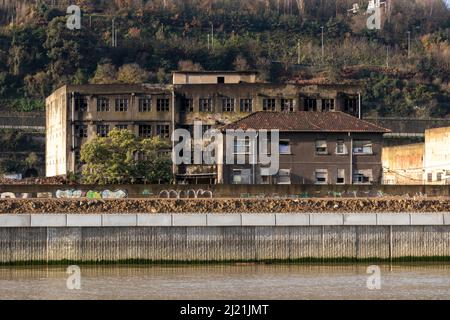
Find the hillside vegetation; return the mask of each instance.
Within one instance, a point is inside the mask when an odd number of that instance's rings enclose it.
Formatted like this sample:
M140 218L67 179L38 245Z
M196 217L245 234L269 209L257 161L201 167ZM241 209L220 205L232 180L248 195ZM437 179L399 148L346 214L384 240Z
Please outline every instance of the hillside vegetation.
M348 0L167 0L117 0L113 1L87 0L69 1L78 3L83 10L82 29L72 31L66 28L66 10L68 1L16 1L6 1L0 13L3 22L0 32L0 108L25 111L44 109L43 98L56 88L66 83L158 82L170 83L170 71L177 69L190 70L258 70L261 81L303 81L310 80L334 82L356 80L363 82L364 115L407 117L450 117L450 11L443 0L391 0L386 7L382 7L382 30L368 30L366 26L368 15L364 14L368 1ZM112 24L114 20L118 46L113 46ZM324 57L321 53L321 26L324 34ZM354 3L359 3L360 10L357 14L350 11ZM408 54L408 31L410 35L410 49Z

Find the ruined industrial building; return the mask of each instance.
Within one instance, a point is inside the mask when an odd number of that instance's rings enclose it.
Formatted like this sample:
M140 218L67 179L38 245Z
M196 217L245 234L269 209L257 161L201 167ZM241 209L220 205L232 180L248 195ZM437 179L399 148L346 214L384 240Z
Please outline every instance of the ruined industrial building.
M288 83L278 84L257 82L257 74L253 72L234 72L198 71L194 72L174 72L172 85L137 84L79 85L62 86L46 99L46 173L48 177L64 175L81 170L79 155L81 145L95 135L106 136L112 128L127 129L142 137L158 136L169 140L174 129L183 128L192 132L195 121L201 121L205 131L211 128L223 128L255 113L264 113L268 118L282 116L295 119L305 118L307 122L318 122L328 119L328 128L294 128L294 131L309 131L307 147L300 145L298 135L284 131L281 148L293 150L289 162L295 166L282 169L274 179L267 179L259 174L253 173L253 178L248 177L248 171L241 171L213 166L184 165L176 167L174 173L177 181L183 183L271 183L275 184L298 183L328 184L379 183L381 179L381 137L389 131L358 119L360 115L360 97L358 84L326 84L310 83L304 84ZM304 151L311 152L308 163L300 172L296 168L302 160ZM342 167L328 167L338 157ZM344 127L333 127L344 121ZM317 153L318 148L326 151ZM355 153L356 147L362 150ZM353 137L356 128L358 133ZM330 134L334 130L338 134Z

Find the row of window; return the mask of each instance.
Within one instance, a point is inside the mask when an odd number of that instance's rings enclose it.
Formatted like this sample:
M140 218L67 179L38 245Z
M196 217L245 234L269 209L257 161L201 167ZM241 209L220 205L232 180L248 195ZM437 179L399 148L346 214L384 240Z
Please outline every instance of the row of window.
M127 112L129 108L130 99L126 98L117 98L114 102L114 110L117 112ZM138 98L139 112L150 112L152 109L152 99L149 97ZM156 110L159 112L168 112L170 107L170 102L169 98L156 98ZM107 98L97 98L97 112L108 112L111 110L110 105L110 100ZM88 102L87 98L81 97L75 99L75 111L84 112L88 110Z
M236 99L232 98L221 98L221 108L222 112L236 112ZM213 112L212 100L211 98L199 98L199 112ZM249 98L247 99L239 99L239 112L253 112L253 99ZM273 98L263 98L262 111L276 111L277 103L276 104L277 99ZM285 112L294 112L294 99L284 99L280 99L280 111ZM335 111L335 99L322 99L322 111ZM317 111L317 99L304 99L305 111ZM187 98L183 100L183 108L185 112L194 112L194 104L193 99Z
M153 125L139 125L138 132L140 137L146 138L153 136ZM155 126L156 130L156 135L165 138L170 138L170 126L164 124ZM98 124L96 127L96 135L102 137L106 137L111 130L111 126L107 124ZM88 138L88 125L75 125L76 136L79 138ZM120 130L124 130L128 129L128 125L116 125L115 128Z
M261 167L260 175L262 184L270 184L272 178L276 184L291 184L291 169L280 169L277 175L273 178L267 174L265 169ZM252 184L252 173L251 169L233 169L233 184ZM353 174L353 178L352 180L353 184L368 184L373 182L372 173L372 169L365 169L363 170L356 170ZM330 183L327 169L316 169L314 172L314 176L315 184L328 184ZM346 184L346 169L337 169L335 184Z
M221 98L221 104L222 112L236 112L236 99L232 98ZM117 112L127 112L129 108L130 99L126 98L117 98L114 102L114 110ZM152 101L151 97L142 97L138 99L139 112L150 112L152 109ZM200 98L198 103L199 112L213 112L212 98ZM159 112L168 112L170 108L170 102L169 98L156 98L156 110ZM111 110L110 105L110 99L101 97L96 99L97 103L97 112L108 112ZM253 99L249 98L245 99L239 99L239 112L253 112ZM263 98L262 111L276 111L277 103L275 98ZM283 99L280 99L280 111L285 112L294 112L294 99ZM75 100L75 111L86 112L88 109L88 100L84 97L77 97ZM309 98L304 98L304 111L318 111L317 99ZM335 111L335 99L321 99L321 111ZM357 99L346 99L344 102L344 109L346 112L355 113L357 108ZM193 99L183 99L183 108L185 112L194 112L194 107Z
M354 140L353 145L353 154L358 155L369 155L373 154L372 142L369 140ZM250 138L246 138L244 139L237 139L234 144L234 154L250 154L251 150L250 142ZM316 155L328 155L329 150L327 140L315 140L315 151ZM335 155L344 155L348 154L347 147L344 140L340 139L336 141ZM279 154L291 154L290 140L279 140Z

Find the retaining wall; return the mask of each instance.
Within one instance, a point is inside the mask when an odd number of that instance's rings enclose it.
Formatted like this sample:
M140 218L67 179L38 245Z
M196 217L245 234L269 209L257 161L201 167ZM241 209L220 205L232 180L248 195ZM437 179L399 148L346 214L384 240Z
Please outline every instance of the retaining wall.
M0 263L69 261L90 262L105 261L109 262L138 260L150 262L227 261L255 261L278 260L292 261L311 260L363 260L367 259L382 260L408 259L412 257L429 260L450 258L450 213L434 214L382 214L213 214L181 215L162 214L158 215L133 214L110 215L38 215L0 215Z

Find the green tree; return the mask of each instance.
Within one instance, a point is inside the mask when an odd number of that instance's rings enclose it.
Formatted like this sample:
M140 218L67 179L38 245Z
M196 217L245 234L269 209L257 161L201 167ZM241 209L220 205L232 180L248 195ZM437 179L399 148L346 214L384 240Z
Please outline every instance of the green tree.
M82 146L81 151L81 159L84 163L82 171L83 180L88 183L106 184L109 183L126 183L144 180L150 183L169 182L171 178L171 160L169 156L161 152L161 150L170 147L158 137L142 139L137 137L129 130L120 130L114 129L109 133L107 137L96 137Z

